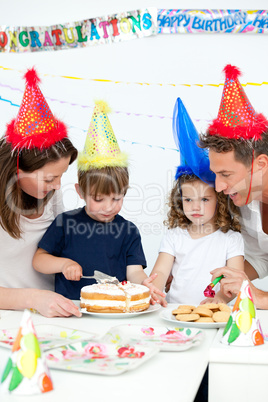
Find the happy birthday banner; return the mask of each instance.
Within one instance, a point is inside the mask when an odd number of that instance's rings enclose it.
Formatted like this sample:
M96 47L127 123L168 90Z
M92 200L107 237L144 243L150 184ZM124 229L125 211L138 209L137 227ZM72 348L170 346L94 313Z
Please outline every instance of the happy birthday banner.
M168 10L164 9L158 10L153 7L144 9L119 13L108 16L89 19L81 21L55 25L47 27L14 27L0 26L0 52L32 52L48 50L57 50L83 47L101 44L117 42L164 33L264 33L268 33L268 11L260 10Z
M156 7L119 13L108 16L84 20L82 21L55 25L47 27L14 27L0 26L0 52L32 52L48 50L59 50L76 48L108 43L119 42L137 38L145 37L157 34L157 11Z
M268 33L268 10L184 10L180 9L176 10L170 9L162 9L158 11L158 33L241 33Z

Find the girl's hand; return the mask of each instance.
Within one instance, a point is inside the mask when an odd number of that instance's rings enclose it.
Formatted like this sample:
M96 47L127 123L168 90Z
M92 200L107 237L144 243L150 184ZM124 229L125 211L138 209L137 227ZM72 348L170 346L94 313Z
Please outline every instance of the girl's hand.
M72 260L69 259L63 263L62 272L66 279L69 280L78 281L80 280L82 275L83 275L82 267L79 264Z
M154 285L152 283L155 278L156 278L157 274L158 273L156 273L145 279L142 283L143 285L148 287L150 291L151 297L151 304L159 303L160 304L165 307L167 306L167 303L165 299L165 294Z
M37 290L36 288L33 298L34 298L33 303L34 308L42 315L46 317L68 317L74 315L78 317L82 317L82 313L79 311L79 307L77 306L70 300L61 295L51 291L45 290Z
M164 307L167 307L168 305L167 301L165 299L165 295L164 297L160 296L158 296L160 295L153 292L151 292L151 297L150 304L155 305L157 303Z

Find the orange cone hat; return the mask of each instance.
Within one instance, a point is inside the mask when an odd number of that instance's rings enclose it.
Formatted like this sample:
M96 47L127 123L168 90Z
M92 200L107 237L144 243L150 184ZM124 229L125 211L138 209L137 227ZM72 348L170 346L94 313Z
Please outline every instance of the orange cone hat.
M242 284L231 314L224 330L221 342L225 344L236 346L255 346L264 344L264 338L260 322L258 318L251 291L248 281L244 280Z
M11 143L13 148L20 150L26 148L30 149L34 148L43 149L48 148L54 144L67 136L67 129L65 125L54 117L38 85L40 81L35 69L33 68L28 70L24 77L26 81L26 85L21 105L17 117L10 122L7 126L6 137L7 142Z
M28 395L45 393L53 390L53 385L45 359L42 355L36 332L33 323L30 312L25 309L21 322L15 341L14 341L11 355L8 360L1 379L1 392L16 395Z
M224 68L225 78L225 82L220 106L218 116L208 128L208 133L211 135L218 135L224 137L237 139L240 138L244 138L245 140L252 139L256 140L260 139L263 132L267 131L268 127L268 120L261 114L256 113L238 79L241 74L240 70L236 66L228 65Z

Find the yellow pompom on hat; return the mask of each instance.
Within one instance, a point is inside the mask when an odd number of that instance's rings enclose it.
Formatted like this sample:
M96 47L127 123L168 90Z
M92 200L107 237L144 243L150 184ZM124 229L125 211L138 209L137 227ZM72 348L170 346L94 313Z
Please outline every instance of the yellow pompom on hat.
M119 146L110 122L107 115L111 110L107 103L101 100L95 101L95 106L90 125L88 130L83 152L79 153L78 160L78 170L83 171L87 171L91 169L100 169L106 167L128 167L128 156L120 150Z

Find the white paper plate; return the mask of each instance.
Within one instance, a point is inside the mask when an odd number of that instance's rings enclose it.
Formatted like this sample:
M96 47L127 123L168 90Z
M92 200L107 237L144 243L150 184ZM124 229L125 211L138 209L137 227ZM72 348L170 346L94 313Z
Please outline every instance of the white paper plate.
M155 345L160 348L160 351L172 351L174 352L183 351L198 345L203 341L205 334L200 328L169 328L165 326L138 325L128 324L125 325L120 325L113 327L106 333L102 339L105 342L115 344L126 344L135 342L137 344Z
M54 325L36 324L35 328L39 343L40 347L43 351L63 345L70 344L79 340L88 340L96 338L99 334L88 332L82 331L75 329L68 328L60 326ZM16 338L18 331L18 328L1 330L0 331L0 346L11 349Z
M79 310L84 314L86 314L93 315L98 317L113 318L125 318L134 317L143 314L151 313L156 311L160 309L162 307L158 304L154 304L156 305L150 305L148 309L144 311L139 312L123 313L104 313L90 312L85 309L83 309Z
M134 369L138 367L159 352L159 348L152 345L139 345L133 344L126 347L116 344L92 341L86 342L81 341L74 344L64 346L45 352L46 361L50 369L62 370L105 375L117 375L129 370Z
M206 329L219 328L223 328L226 326L226 322L215 322L211 323L199 322L185 322L176 320L175 316L172 313L173 310L178 307L178 304L172 304L165 308L163 310L159 316L166 321L171 322L176 325L183 328L195 328Z

